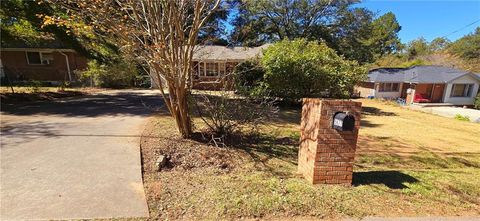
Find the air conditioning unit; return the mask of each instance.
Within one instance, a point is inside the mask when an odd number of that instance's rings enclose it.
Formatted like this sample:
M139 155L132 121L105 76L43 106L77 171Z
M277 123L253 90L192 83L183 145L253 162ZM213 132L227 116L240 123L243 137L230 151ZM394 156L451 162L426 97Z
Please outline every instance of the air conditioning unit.
M51 53L42 53L42 57L41 55L42 61L41 60L42 64L47 64L45 65L53 63L54 57L53 59L53 54Z

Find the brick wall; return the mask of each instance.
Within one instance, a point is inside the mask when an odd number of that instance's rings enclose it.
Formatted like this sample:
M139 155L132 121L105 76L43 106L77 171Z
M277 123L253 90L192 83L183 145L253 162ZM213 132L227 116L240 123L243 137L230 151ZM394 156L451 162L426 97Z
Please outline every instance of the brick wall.
M323 100L319 99L305 98L303 102L301 128L301 138L298 159L298 171L310 182L314 184L324 183L325 184L351 184L353 171L353 166L360 123L361 103L347 100ZM338 112L348 112L355 117L355 127L353 131L338 131L332 128L332 122L334 114Z
M50 64L40 65L32 65L28 64L25 51L0 51L1 59L6 71L5 72L12 81L30 80L47 81L65 81L69 80L66 61L64 55L55 51L52 52L53 59ZM87 67L87 59L74 52L64 52L68 56L71 73L73 80L75 80L74 70L85 70ZM34 48L27 51L36 51Z

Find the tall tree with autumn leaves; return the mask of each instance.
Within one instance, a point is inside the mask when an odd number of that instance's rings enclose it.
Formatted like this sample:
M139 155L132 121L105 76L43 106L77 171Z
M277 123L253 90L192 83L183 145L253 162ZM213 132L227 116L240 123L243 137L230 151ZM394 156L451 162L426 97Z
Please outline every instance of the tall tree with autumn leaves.
M60 5L68 12L68 16L64 18L57 18L57 23L75 20L83 22L94 30L97 35L104 35L116 40L122 51L127 51L136 55L139 60L148 67L150 75L158 86L171 115L175 120L179 132L184 138L191 137L192 128L188 102L190 91L189 83L192 76L193 53L202 27L208 22L210 17L217 11L221 4L221 0L183 0L175 1L161 0L157 1L143 0L79 0L75 1L63 0L51 0L50 2Z

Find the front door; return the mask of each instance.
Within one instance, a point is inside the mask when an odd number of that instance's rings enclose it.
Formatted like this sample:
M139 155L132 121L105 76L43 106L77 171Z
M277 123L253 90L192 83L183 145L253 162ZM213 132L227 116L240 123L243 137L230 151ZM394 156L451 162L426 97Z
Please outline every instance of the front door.
M443 102L443 96L444 92L445 84L435 84L432 90L432 92L431 99L433 103L439 103Z

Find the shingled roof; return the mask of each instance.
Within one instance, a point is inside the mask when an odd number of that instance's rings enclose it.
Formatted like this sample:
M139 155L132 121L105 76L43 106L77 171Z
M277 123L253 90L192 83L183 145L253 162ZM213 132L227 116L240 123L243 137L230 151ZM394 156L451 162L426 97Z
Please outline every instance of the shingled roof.
M193 57L194 60L245 60L253 58L258 55L261 55L263 49L267 48L270 44L266 44L258 47L232 47L218 46L208 45L196 46Z
M367 81L372 82L394 82L417 83L446 83L463 76L471 73L461 70L453 68L441 66L433 65L426 65L424 66L415 66L407 68L380 68L369 71L368 77Z

